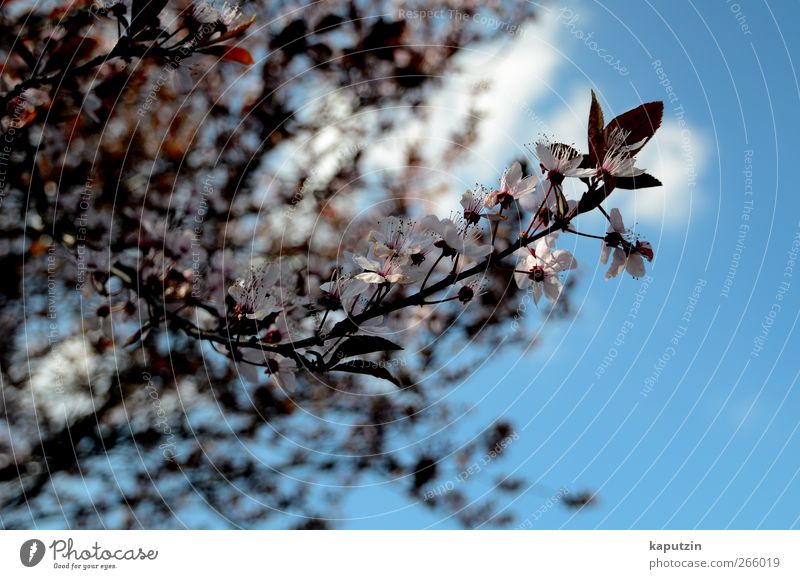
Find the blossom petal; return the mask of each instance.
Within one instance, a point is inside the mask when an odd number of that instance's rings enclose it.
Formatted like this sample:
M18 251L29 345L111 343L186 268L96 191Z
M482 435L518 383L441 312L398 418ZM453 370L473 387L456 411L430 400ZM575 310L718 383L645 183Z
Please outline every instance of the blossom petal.
M229 287L228 293L237 303L241 303L244 297L245 287L244 280L237 280L234 284Z
M596 173L596 168L580 168L579 165L583 162L583 158L582 154L562 162L562 174L567 177L590 177Z
M462 195L460 202L463 208L468 209L474 202L474 195L472 189L467 189Z
M548 276L543 283L543 289L546 296L551 302L555 303L559 298L563 288L563 285L557 276Z
M355 278L369 284L380 284L385 282L386 280L383 276L377 273L373 272L363 272L363 273L356 275Z
M353 258L354 262L365 270L376 270L379 268L379 264L376 262L374 262L363 256L359 255L354 255Z
M534 302L537 306L542 294L542 283L534 283L532 289L532 293Z
M538 176L532 175L525 178L518 182L514 189L513 195L517 198L527 195L534 191L539 181Z
M619 160L617 166L613 172L614 176L623 177L633 177L638 176L644 173L643 169L636 168L634 165L636 159L627 157Z
M626 270L633 278L640 278L644 276L646 272L644 260L640 254L634 253L629 256L626 265Z
M600 264L606 264L613 248L604 241L601 243Z
M483 257L489 254L493 251L493 245L475 245L471 244L467 246L465 244L463 255L469 258L478 258Z
M577 262L573 255L567 250L560 249L552 252L552 256L555 262L555 265L559 271L571 270L577 268Z
M610 213L610 225L609 232L614 231L621 234L625 233L625 226L620 212L618 208L613 208Z
M367 289L367 284L362 281L362 280L354 278L350 278L341 282L340 292L342 299L349 299L355 297Z
M444 229L447 222L453 223L448 219L439 219L437 215L429 214L422 219L420 223L423 227L432 231L437 234L441 235Z
M627 260L624 251L618 248L615 248L614 253L614 257L610 266L605 275L605 279L608 280L617 277L625 268L626 262Z
M588 178L594 175L597 171L593 168L577 168L577 167L564 172L565 176L569 177L582 178Z
M393 283L409 283L413 280L401 273L394 274L390 274L385 277L386 281Z
M514 277L517 286L521 289L525 289L530 286L531 281L530 276L525 272L529 270L528 259L523 257L518 260Z
M522 170L519 162L515 161L506 169L501 179L501 191L505 192L509 192L514 189L522 178Z
M555 170L558 166L558 162L552 152L550 145L546 143L540 142L535 145L536 154L540 162L545 168L547 170Z

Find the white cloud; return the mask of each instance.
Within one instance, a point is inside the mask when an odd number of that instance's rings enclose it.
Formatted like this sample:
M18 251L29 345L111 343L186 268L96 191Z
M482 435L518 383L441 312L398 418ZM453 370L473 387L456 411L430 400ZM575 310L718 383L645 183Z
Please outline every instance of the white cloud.
M709 153L708 139L698 128L688 125L682 128L677 121L667 118L651 142L645 148L639 158L639 165L661 180L663 187L648 189L636 193L632 208L640 218L661 223L668 227L676 227L684 224L688 218L702 208L703 196L695 184L696 178L707 164Z
M478 140L446 181L446 188L453 191L452 198L426 210L446 214L458 204L459 191L478 181L490 186L495 183L507 162L525 152L524 146L543 134L586 150L586 121L590 100L590 85L582 83L572 90L556 85L556 74L566 66L571 66L562 27L556 11L542 11L538 19L528 24L515 36L503 35L493 42L464 49L456 58L454 70L431 98L427 117L414 109L398 110L395 114L408 116L398 129L366 149L366 167L379 171L403 167L408 147L420 147L424 158L434 159L447 147L446 139L464 126L471 108L475 106L484 115ZM629 221L672 228L680 226L699 209L700 196L691 182L689 173L700 174L708 159L708 138L693 125L680 126L676 118L667 116L662 127L640 156L639 165L662 181L663 187L635 191L617 191L612 204L621 207ZM625 110L625 103L611 103L606 112L607 120ZM315 141L317 145L339 133L333 129L330 134L320 133ZM371 122L372 112L356 118L357 123ZM475 85L486 81L488 88L478 92ZM556 105L554 115L542 114L552 106Z
M555 17L545 12L537 20L526 25L515 35L502 36L493 42L464 49L455 60L456 72L449 74L430 101L429 117L424 120L413 118L386 141L371 148L367 159L375 167L387 168L403 165L405 146L418 145L433 158L446 147L446 139L463 127L471 108L475 107L483 116L479 140L468 153L466 166L453 179L461 186L460 177L467 183L497 178L504 167L499 166L522 151L522 145L544 129L541 122L528 111L530 103L551 93L554 77L563 59L554 45L558 25ZM480 91L475 87L480 83L486 83L486 88Z

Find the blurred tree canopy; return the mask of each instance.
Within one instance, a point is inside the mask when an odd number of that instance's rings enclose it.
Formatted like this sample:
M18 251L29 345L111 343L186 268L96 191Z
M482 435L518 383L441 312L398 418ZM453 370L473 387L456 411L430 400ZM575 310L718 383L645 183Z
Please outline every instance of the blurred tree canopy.
M530 336L508 329L517 308L509 273L494 272L498 282L469 310L459 304L414 310L415 327L398 356L373 355L372 363L390 370L400 387L357 373L332 373L324 379L299 370L294 393L277 390L264 374L235 362L225 345L192 337L175 313L187 314L201 326L207 311L225 307L228 286L257 259L300 263L292 291L306 302L342 260L342 247L365 237L381 216L416 217L422 200L443 195L437 179L481 133L480 110L470 111L466 125L450 136L440 158L422 158L419 147L407 146L404 166L376 174L364 166L371 144L390 136L410 118L423 119L431 112L425 107L464 49L506 34L502 29L467 25L463 19L407 17L413 10L477 11L519 26L535 16L529 2L405 2L403 18L393 2L331 0L300 5L270 0L202 7L182 0L40 3L0 1L0 92L3 105L0 144L0 265L0 523L2 527L63 526L74 528L279 527L326 528L349 516L342 503L360 484L382 484L465 527L518 525L514 512L497 510L498 494L508 497L531 489L527 481L500 474L495 493L472 498L468 485L431 492L489 453L501 454L515 428L504 420L463 442L447 430L463 411L446 396L471 374L470 361L503 344L530 347Z

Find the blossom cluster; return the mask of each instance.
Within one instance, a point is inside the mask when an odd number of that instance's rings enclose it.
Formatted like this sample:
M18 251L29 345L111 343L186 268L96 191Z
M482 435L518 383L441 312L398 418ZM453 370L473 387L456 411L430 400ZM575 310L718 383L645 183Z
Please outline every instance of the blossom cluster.
M314 366L307 362L311 344L324 350L312 352L315 368L356 372L355 366L335 362L347 356L400 348L386 339L369 342L354 339L365 332L377 337L385 326L386 314L406 308L456 301L466 306L487 290L490 279L485 273L492 267L511 272L518 289L529 291L537 305L543 296L553 305L562 297L564 273L579 267L572 252L557 247L560 236L572 234L599 240L601 264L611 262L605 276L608 281L624 271L636 278L645 275L645 263L654 260L653 247L625 226L619 208L604 209L608 198L615 189L638 189L660 185L659 181L636 166L636 156L660 126L663 104L647 103L604 124L602 111L593 93L588 130L588 153L582 153L573 146L542 138L530 147L540 172L526 176L521 163L515 161L502 173L495 188L476 187L461 194L461 209L447 217L428 215L418 219L384 218L368 235L363 246L346 255L344 265L335 269L332 278L302 300L280 282L287 277L287 263L258 266L229 288L229 328L237 334L254 336L266 357L260 363L281 387L293 382L297 366ZM609 222L605 234L592 234L576 230L573 218L597 208ZM527 226L511 245L497 242L497 228L508 225L510 216L522 215ZM586 190L578 199L568 199L564 185L569 178L584 183ZM502 264L507 257L515 261L513 265ZM313 329L308 321L309 312L313 312ZM314 336L297 338L310 331ZM347 336L352 337L336 349Z

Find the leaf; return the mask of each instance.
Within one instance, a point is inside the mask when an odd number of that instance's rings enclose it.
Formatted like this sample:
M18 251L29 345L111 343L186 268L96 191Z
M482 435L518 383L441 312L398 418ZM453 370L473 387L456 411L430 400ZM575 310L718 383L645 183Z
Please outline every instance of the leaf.
M605 136L603 132L604 124L604 117L601 106L597 100L594 90L591 91L592 100L590 108L588 124L588 139L589 155L592 165L598 165L605 152Z
M579 213L585 213L594 209L602 203L613 191L616 187L616 178L611 176L605 180L596 188L586 192L581 198L578 203L578 209Z
M159 14L166 6L168 0L132 0L131 13L131 32L134 33L139 31L152 24L157 24Z
M241 36L256 20L256 16L254 14L249 20L223 33L219 36L209 41L209 44L215 44Z
M645 173L635 177L616 177L615 187L621 189L640 189L652 187L662 186L662 183L656 178L651 175Z
M58 70L63 70L69 66L73 66L81 63L91 57L98 45L98 41L91 37L79 36L71 36L62 40L50 54L48 57L47 63L43 70L48 72Z
M271 39L269 44L272 49L281 50L288 56L292 57L303 52L305 49L307 42L306 36L308 32L307 24L304 19L298 18L288 24L284 29Z
M569 210L568 203L563 193L560 189L556 190L557 212L558 217L562 218L566 216Z
M610 136L614 129L619 128L630 133L624 144L632 145L641 141L645 141L642 146L630 152L631 156L635 155L654 134L661 124L663 115L663 101L656 101L641 105L614 118L606 127L605 134L606 140Z
M317 24L314 29L314 33L318 33L327 32L332 30L338 27L345 22L345 18L341 16L334 14L326 14Z
M330 360L336 361L355 356L374 352L402 350L402 347L386 339L375 336L354 336L344 341L336 350Z
M37 60L27 47L24 42L18 41L13 43L13 48L31 70L35 70L37 65Z
M385 380L389 381L399 387L401 386L400 381L396 378L385 368L373 362L365 360L353 360L337 365L330 369L332 371L339 371L351 373L370 375Z
M198 50L198 52L217 56L222 60L237 62L246 65L250 65L254 64L254 60L251 54L245 49L239 47L224 45L217 46L212 46L204 48Z

